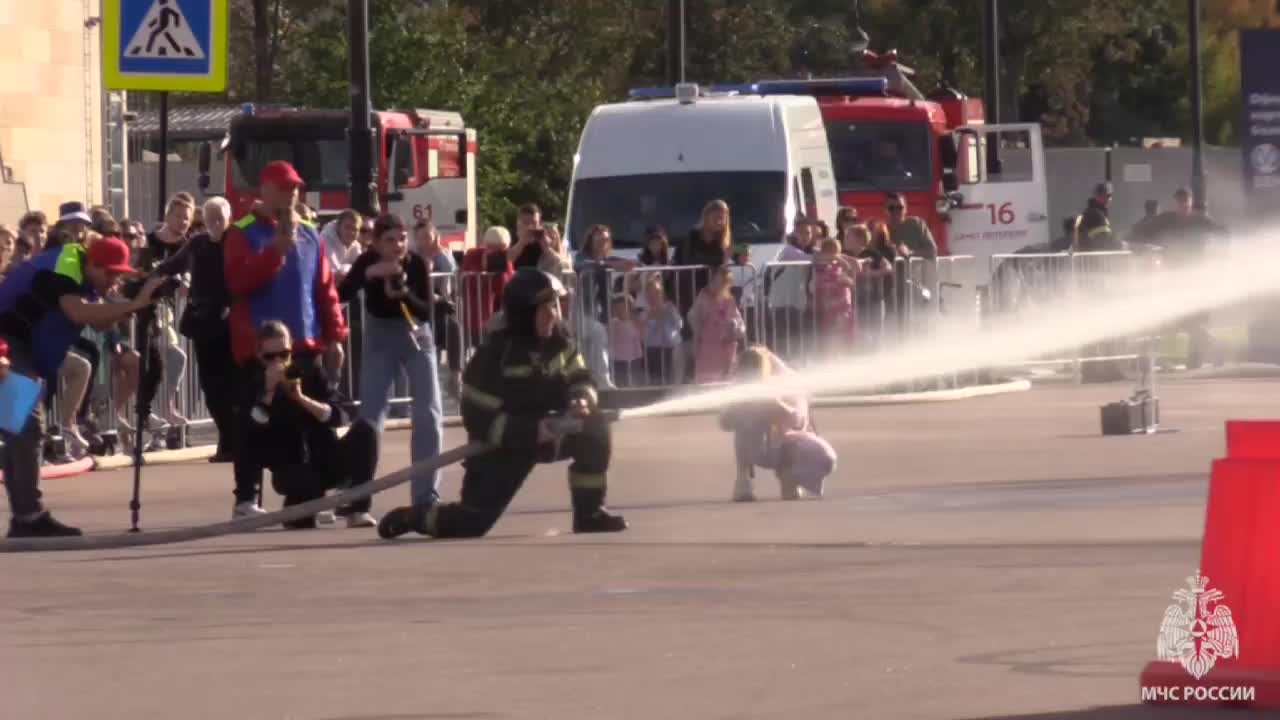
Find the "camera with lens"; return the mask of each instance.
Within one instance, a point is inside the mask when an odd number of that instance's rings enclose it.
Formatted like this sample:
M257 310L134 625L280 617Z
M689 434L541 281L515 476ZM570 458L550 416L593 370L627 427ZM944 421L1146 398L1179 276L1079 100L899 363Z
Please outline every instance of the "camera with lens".
M158 286L152 296L153 299L173 299L182 282L178 275L164 275L165 281ZM122 295L127 299L132 300L137 298L150 275L139 275L125 281L121 288Z

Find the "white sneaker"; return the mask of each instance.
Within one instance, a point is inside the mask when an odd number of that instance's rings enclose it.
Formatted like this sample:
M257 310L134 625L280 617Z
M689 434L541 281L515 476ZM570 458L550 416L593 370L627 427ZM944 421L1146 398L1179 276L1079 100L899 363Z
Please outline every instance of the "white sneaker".
M368 512L358 512L347 516L347 528L363 528L376 527L378 524L378 520Z
M62 429L62 434L67 444L68 450L68 454L75 458L82 457L88 454L89 444L78 429L74 427L70 427Z
M316 514L315 519L317 525L335 525L337 521L336 514L332 511L323 511Z
M256 502L248 501L236 504L233 509L232 519L234 520L249 517L254 517L268 514L268 512L259 506Z

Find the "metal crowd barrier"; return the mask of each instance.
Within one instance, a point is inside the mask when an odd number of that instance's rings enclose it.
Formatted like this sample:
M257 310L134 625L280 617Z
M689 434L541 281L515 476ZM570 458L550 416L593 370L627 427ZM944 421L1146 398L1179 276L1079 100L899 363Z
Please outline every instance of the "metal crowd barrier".
M996 317L1035 308L1049 310L1056 304L1102 298L1122 287L1130 287L1135 275L1150 268L1143 257L1130 251L1081 253L1005 254L991 256L991 278L989 311ZM1119 379L1141 357L1135 337L1120 337L1076 349L1071 353L1025 359L1023 365L1068 368L1078 383L1088 379Z
M968 256L899 259L886 268L857 260L849 295L826 295L829 279L810 261L731 266L733 306L737 318L724 338L734 349L760 342L798 368L820 360L876 354L905 342L927 339L943 328L978 328L987 314L1009 313L1074 297L1110 293L1114 285L1146 267L1129 252L992 255L989 286L981 289L978 261ZM562 309L568 326L598 383L605 388L672 388L698 382L728 380L727 372L697 372L698 349L690 315L710 273L705 266L643 266L622 272L600 266L563 276L569 295ZM450 325L436 331L445 399L457 392L449 383L478 345L500 306L503 273L460 273L433 277L440 299L434 320ZM198 382L197 360L191 341L175 332L172 323L182 316L182 301L177 301L172 316L161 313L159 333L171 363L186 357L181 375L171 368L163 376L152 410L163 420L171 400L190 431L200 431L212 425ZM85 333L98 343L101 360L90 387L97 430L118 431L126 450L125 430L132 426L136 388L121 387L115 354L101 333ZM1132 361L1138 356L1131 338L1120 338L1063 356L1027 359L1027 365L1071 365L1077 378L1088 375L1087 366ZM344 394L358 402L364 308L358 301L344 309L352 333L340 382ZM957 387L978 381L977 372L923 379L887 390ZM393 413L412 402L402 382L389 403ZM50 425L65 426L60 400L53 404ZM132 333L122 338L133 347ZM116 421L122 413L129 426Z

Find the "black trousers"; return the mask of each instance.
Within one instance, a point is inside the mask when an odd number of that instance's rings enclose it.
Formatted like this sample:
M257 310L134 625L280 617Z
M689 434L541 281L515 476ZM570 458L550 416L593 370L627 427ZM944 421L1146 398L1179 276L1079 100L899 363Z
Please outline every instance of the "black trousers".
M445 350L448 367L451 371L458 372L462 370L461 357L461 348L462 342L461 327L455 312L450 312L445 303L437 302L434 307L433 320L434 339L437 348L441 348Z
M237 448L237 439L234 427L235 396L238 391L236 383L237 371L231 351L229 335L220 334L209 338L201 338L194 343L199 385L207 407L218 432L217 454L234 456Z
M1208 327L1211 319L1209 313L1202 313L1187 317L1179 323L1179 329L1188 334L1188 354L1186 366L1190 369L1198 369L1207 361L1214 361L1216 353L1216 340L1210 332Z
M349 483L352 487L372 482L379 453L377 432L370 423L362 420L353 424L344 437L339 438L335 430L329 427L316 427L307 436L308 461L304 463L277 461L270 458L270 448L253 448L256 452L245 452L256 462L261 462L260 469L269 469L272 474L272 485L276 492L283 496L285 508L323 497L327 491ZM371 497L351 504L348 508L354 512L368 512L371 506Z
M255 372L251 363L243 366L236 365L234 375L235 390L231 395L234 404L230 412L232 427L230 435L237 451L233 466L235 503L256 501L264 479L263 463L254 461L247 449L252 435L253 424L248 415L256 402ZM315 353L299 353L294 355L292 362L301 369L303 376L325 375L321 356ZM308 382L304 380L304 387L309 387Z
M583 432L566 437L558 448L548 445L542 454L520 453L506 449L489 452L465 461L460 502L436 505L427 516L427 533L438 538L463 538L484 536L498 521L536 464L571 459L568 474L574 514L591 515L604 505L607 489L607 473L611 455L611 432L608 422L603 416L595 415L585 421Z
M163 342L150 328L145 327L140 317L135 329L134 345L140 357L141 369L136 399L138 408L145 408L149 414L155 410L153 403L163 380L165 368L165 357ZM148 417L136 418L145 428ZM153 317L150 322L156 322Z

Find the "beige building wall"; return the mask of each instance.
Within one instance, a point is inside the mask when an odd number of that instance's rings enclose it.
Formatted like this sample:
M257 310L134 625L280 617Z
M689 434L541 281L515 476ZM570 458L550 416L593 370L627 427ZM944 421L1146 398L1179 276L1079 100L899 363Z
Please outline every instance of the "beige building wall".
M93 204L102 202L102 149L100 23L85 24L99 14L101 0L0 0L0 110L0 152L4 164L12 169L14 181L26 184L28 206L54 216L60 203L71 199ZM15 223L17 218L2 217L0 222Z

